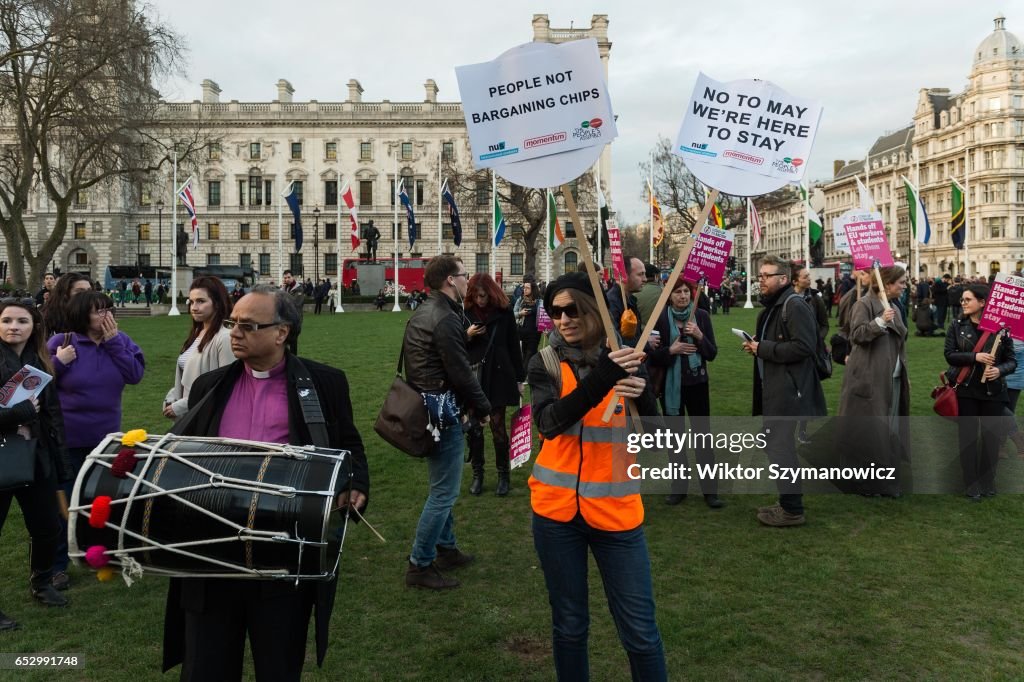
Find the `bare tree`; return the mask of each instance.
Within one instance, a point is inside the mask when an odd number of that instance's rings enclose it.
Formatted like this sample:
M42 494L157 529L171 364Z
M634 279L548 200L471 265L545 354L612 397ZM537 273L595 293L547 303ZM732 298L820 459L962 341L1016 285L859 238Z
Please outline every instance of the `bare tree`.
M36 284L67 233L69 211L85 191L128 183L135 186L171 162L173 154L181 161L209 144L200 127L169 122L153 84L154 77L176 71L181 59L181 40L168 26L151 21L134 2L51 0L0 2L0 25L8 53L20 52L0 66L0 117L13 124L10 137L0 157L0 203L5 209L0 225L7 242L14 285ZM23 220L34 190L44 191L55 211L55 222L47 235L34 245Z
M507 225L519 224L523 226L522 238L524 242L524 273L537 273L537 253L543 251L546 237L547 195L544 189L527 188L498 179L497 194L502 203ZM460 168L450 161L445 161L443 172L460 207L472 206L489 217L491 213L491 174L490 170L470 171ZM596 212L596 192L592 173L588 172L569 184L580 213L589 208ZM587 225L573 225L577 239L586 233ZM487 197L485 204L480 204L476 198L485 192ZM560 190L552 188L557 200L561 206ZM507 233L506 239L518 237ZM592 242L592 235L586 235Z

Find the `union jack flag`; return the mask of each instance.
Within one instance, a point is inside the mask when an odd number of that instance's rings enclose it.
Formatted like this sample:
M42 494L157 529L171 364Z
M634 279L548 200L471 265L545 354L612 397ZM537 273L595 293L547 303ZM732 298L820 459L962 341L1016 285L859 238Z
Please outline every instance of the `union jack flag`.
M198 247L199 239L199 231L194 199L191 188L192 176L181 186L177 193L190 217L192 229L192 241L194 249Z

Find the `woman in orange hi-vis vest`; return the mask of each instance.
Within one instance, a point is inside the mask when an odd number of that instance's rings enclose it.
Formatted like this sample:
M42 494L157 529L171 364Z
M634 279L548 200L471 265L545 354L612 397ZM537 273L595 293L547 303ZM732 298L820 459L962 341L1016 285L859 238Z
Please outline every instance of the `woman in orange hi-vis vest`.
M549 284L543 303L555 326L549 347L532 358L528 371L535 423L544 440L530 479L534 543L543 569L552 609L553 651L558 680L589 680L588 649L588 550L595 557L620 639L627 653L633 680L667 680L663 642L655 620L650 564L642 523L644 515L639 480L630 479L628 467L635 459L625 451L625 416L617 413L607 425L601 419L608 401L633 398L641 414L657 414L656 402L639 373L644 355L629 347L609 353L592 287L585 273L571 273Z

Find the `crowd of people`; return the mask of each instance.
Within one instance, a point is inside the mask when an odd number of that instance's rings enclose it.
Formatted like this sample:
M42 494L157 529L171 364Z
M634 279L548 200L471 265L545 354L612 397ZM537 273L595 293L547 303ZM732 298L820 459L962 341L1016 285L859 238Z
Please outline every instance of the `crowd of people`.
M508 296L489 274L470 274L456 256L437 256L425 268L426 293L418 298L401 343L407 383L422 394L437 442L427 461L427 493L405 565L405 585L443 591L460 585L451 572L475 561L457 542L454 513L468 449L472 496L485 491L485 428L491 431L498 497L510 492L508 410L521 406L528 386L533 422L543 440L529 479L534 541L551 605L555 668L561 680L586 674L588 626L588 554L593 554L634 679L666 680L664 649L656 621L639 483L620 470L630 462L613 455L614 431L626 428L628 414L682 420L693 433L709 433L713 390L709 370L719 351L710 315L746 294L730 281L714 289L684 281L662 282L661 271L637 258L627 259L627 278L595 289L586 273L568 273L548 283L525 280ZM797 442L806 440L806 422L827 414L822 382L833 306L839 313L830 355L845 366L837 414L852 418L841 423L835 439L843 466L890 467L901 473L893 481L865 481L849 492L899 498L909 460L908 305L943 307L934 322L946 326L944 352L949 380L958 385L958 444L965 495L974 502L994 494L1000 446L1009 436L1024 455L1024 435L1008 425L1024 382L1024 346L978 329L990 288L979 282L913 283L898 265L842 278L833 295L831 279L812 288L810 270L770 255L757 270L760 310L753 333L741 344L753 365L752 414L764 416L765 455L781 467L798 467ZM106 436L121 429L121 397L126 386L141 381L146 365L142 350L118 327L112 300L79 274L47 280L41 305L31 296L0 300L0 385L29 363L55 378L33 399L0 408L2 438L28 438L37 451L36 477L30 485L0 492L0 527L13 499L19 502L32 543L29 587L34 598L45 606L66 606L69 586L65 499L85 458ZM178 434L338 447L353 453L352 486L334 491L343 514L366 507L370 479L344 372L297 357L307 285L285 272L282 286L231 292L215 277L197 277L188 289L189 326L176 357L174 379L160 408ZM301 673L308 621L316 609L318 663L323 659L335 584L268 587L268 583L194 578L169 583L164 668L182 664L182 679L239 679L247 632L258 676L296 680ZM800 483L779 481L777 503L757 509L756 520L769 527L799 526L807 522ZM710 510L724 507L715 480L702 477L699 490ZM644 348L637 347L664 286L670 295ZM685 480L675 480L664 502L678 506L690 493ZM296 383L310 378L316 411L301 403ZM714 465L715 449L701 446L693 453L699 465ZM599 299L607 303L614 338L609 338L599 312ZM0 630L19 627L14 619L0 613ZM310 413L326 416L326 433L311 421ZM682 449L672 462L684 464L688 453Z

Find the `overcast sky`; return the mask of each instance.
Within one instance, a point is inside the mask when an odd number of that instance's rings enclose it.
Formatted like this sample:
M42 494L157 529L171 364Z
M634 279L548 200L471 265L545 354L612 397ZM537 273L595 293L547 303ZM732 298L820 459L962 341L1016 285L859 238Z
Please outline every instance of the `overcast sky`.
M659 135L674 139L699 70L718 80L758 78L772 81L794 94L823 101L824 111L807 173L810 179L830 179L833 159L860 159L877 136L910 124L920 87L947 87L955 94L965 88L975 46L993 31L993 18L1004 13L1008 31L1024 37L1024 3L984 0L970 2L869 0L853 3L733 0L683 4L679 0L529 3L512 0L500 3L460 0L436 3L247 0L243 3L202 0L152 0L156 13L182 35L188 49L185 75L160 86L168 101L200 99L200 81L209 77L222 87L221 101L269 101L276 98L276 80L286 77L295 89L295 101L344 101L350 77L361 81L364 101L423 101L423 81L432 77L440 87L439 101L459 101L454 66L492 60L506 49L531 40L533 13L548 13L552 28L588 27L593 13L608 15L611 46L609 88L620 136L612 143L612 205L627 222L646 220L638 163L647 158Z

